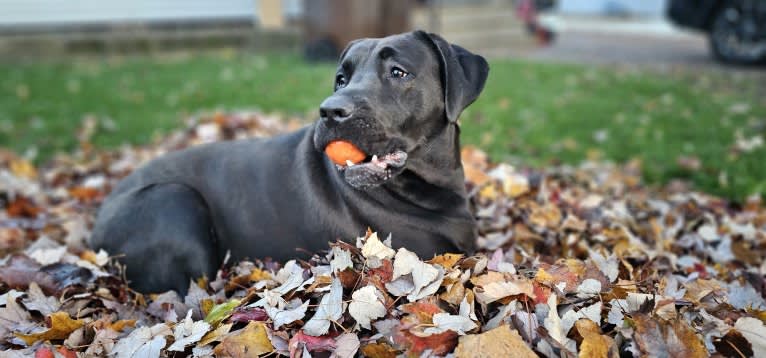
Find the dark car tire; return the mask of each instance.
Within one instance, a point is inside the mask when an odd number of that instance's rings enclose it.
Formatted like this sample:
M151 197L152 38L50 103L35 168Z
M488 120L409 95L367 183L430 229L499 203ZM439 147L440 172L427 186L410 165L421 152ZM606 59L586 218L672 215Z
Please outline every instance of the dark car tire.
M737 28L740 24L733 17L739 16L739 10L734 5L727 4L717 11L712 20L709 33L709 39L712 52L716 59L725 63L744 65L754 65L766 62L766 53L754 54L756 53L748 53L746 49L738 48L728 40L733 36L738 37Z

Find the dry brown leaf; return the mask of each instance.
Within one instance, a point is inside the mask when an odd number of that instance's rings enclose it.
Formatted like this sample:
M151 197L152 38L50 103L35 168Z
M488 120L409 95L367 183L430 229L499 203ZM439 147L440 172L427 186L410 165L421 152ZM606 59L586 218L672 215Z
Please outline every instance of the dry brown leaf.
M488 271L487 273L479 276L475 276L470 279L470 282L477 286L482 286L487 285L491 283L498 282L504 282L506 279L506 274L500 272L494 271Z
M446 302L456 306L460 304L463 299L465 295L466 290L464 285L459 282L452 285L450 289L439 295L439 297Z
M579 218L576 215L569 213L561 225L561 230L571 230L577 232L584 232L587 228L588 222Z
M530 298L534 299L535 297L534 288L530 280L520 279L520 280L496 282L490 283L474 289L475 296L477 301L482 304L487 304L512 296L521 295L525 295Z
M24 231L18 228L14 228L0 227L0 250L9 250L9 251L21 248L23 248L26 243Z
M666 356L669 354L658 322L643 314L634 314L632 318L636 326L635 338L636 342L644 357L651 357Z
M541 227L545 227L553 229L557 227L561 221L562 217L561 211L555 206L550 204L542 206L534 205L532 207L532 211L529 216L529 222L536 226Z
M535 281L539 282L550 287L557 287L561 289L566 293L573 292L579 285L581 281L581 276L585 271L585 267L580 260L566 260L563 264L559 263L552 265L542 264L535 276ZM566 284L562 287L560 287L561 283Z
M726 357L750 357L754 356L752 345L741 333L736 330L731 330L723 336L713 341L713 343L719 353Z
M68 190L69 194L74 198L83 201L89 201L97 199L103 196L103 193L99 190L95 188L89 187L75 187Z
M384 343L374 343L368 344L362 347L361 352L364 357L373 358L396 358L399 352L396 350L387 343L383 342Z
M679 320L671 324L654 318L645 314L633 314L633 320L636 326L635 339L642 353L647 357L667 356L672 357L686 358L707 357L709 355L703 343L693 330L684 322Z
M511 330L508 325L502 325L489 331L480 334L461 336L455 352L455 358L485 358L508 357L533 358L538 357L521 337L516 330Z
M685 284L684 287L686 290L685 298L693 302L698 303L706 296L714 291L721 290L721 286L714 280L698 279L696 280Z
M482 151L470 146L465 146L461 151L461 157L466 179L475 184L480 186L487 182L490 178L485 172L488 165L488 156Z
M685 322L677 319L667 334L668 343L671 350L671 355L677 357L689 358L702 357L708 357L709 354L703 342L693 329Z

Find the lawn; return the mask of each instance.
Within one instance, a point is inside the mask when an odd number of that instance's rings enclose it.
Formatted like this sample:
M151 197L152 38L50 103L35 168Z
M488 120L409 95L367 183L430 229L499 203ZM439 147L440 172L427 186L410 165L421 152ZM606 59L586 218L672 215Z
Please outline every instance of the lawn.
M487 87L481 98L461 116L464 143L478 145L498 160L507 160L522 165L542 166L552 162L576 163L590 157L622 162L640 158L648 181L662 184L674 178L690 179L697 188L738 200L753 193L766 193L766 165L762 164L766 149L759 141L766 127L766 101L762 86L763 76L700 73L587 67L514 61L493 61ZM76 131L85 116L97 117L102 128L94 138L95 144L105 147L150 141L155 133L177 127L186 115L202 110L252 108L312 118L320 101L332 91L333 65L308 65L291 55L258 56L228 53L193 57L188 56L123 58L105 60L82 60L71 63L44 62L20 64L0 64L0 145L21 152L37 148L40 162L56 151L72 149L76 144Z

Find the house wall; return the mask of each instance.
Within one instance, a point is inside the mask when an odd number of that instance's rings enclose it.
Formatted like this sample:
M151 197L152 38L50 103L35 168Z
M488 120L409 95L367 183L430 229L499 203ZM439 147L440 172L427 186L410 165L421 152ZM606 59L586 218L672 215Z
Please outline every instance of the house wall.
M666 5L668 0L559 0L559 10L563 13L589 15L596 15L609 13L610 10L622 12L633 15L650 16L663 16Z
M189 20L200 19L212 19L251 18L255 15L257 7L257 1L251 0L0 0L0 26L35 25L56 25L135 21Z

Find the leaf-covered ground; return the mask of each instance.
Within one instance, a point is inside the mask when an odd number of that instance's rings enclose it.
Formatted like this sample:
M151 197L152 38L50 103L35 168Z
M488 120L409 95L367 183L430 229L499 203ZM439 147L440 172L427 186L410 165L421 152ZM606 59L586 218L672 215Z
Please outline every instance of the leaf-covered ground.
M307 261L230 262L214 277L193 282L184 298L173 292L143 295L129 289L111 253L89 251L83 244L99 203L117 180L154 156L204 142L275 134L295 127L276 118L253 113L230 113L193 118L187 127L148 147L126 147L114 152L94 152L89 144L94 122L85 121L79 133L80 151L57 158L47 167L36 168L11 152L0 152L0 347L1 356L114 356L118 357L187 356L249 357L262 355L355 357L438 356L474 357L537 356L594 357L639 356L655 357L766 356L766 304L765 300L766 210L756 196L740 207L675 183L659 190L642 186L638 164L619 166L597 163L522 171L505 164L489 163L481 150L466 148L463 154L472 206L480 227L479 252L471 256L451 253L424 259L403 248L392 250L385 239L397 228L374 228L364 237L328 243L328 250Z

